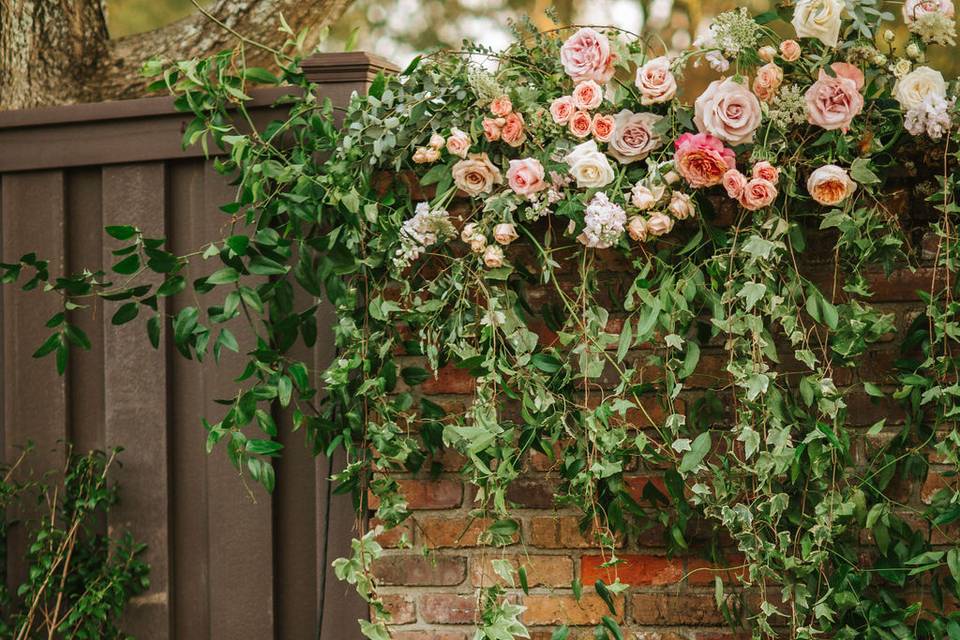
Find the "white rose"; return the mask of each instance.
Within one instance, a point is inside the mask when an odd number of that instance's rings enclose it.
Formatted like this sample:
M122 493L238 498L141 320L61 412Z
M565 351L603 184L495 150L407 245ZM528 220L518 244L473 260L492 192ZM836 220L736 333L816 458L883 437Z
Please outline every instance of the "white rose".
M856 190L857 185L850 177L846 170L836 165L829 164L818 168L809 177L807 183L807 190L816 202L823 205L834 206L847 199Z
M595 140L589 140L573 148L568 155L564 158L564 162L569 166L569 173L576 181L579 188L599 188L605 186L614 180L615 174L606 156L598 150Z
M519 236L513 224L507 223L500 223L495 226L493 230L493 235L496 242L502 245L508 245L518 238Z
M483 254L483 261L486 267L491 268L495 268L503 266L504 253L500 246L494 244L487 246Z
M833 47L837 45L841 24L841 13L844 8L844 0L799 0L796 4L792 23L799 37L810 37L818 39L828 46Z
M464 225L461 231L461 240L465 243L470 243L477 235L481 235L478 224L473 222L471 222Z
M897 81L893 90L893 95L905 111L918 108L928 96L935 96L941 98L946 98L946 83L940 72L925 66L921 66L906 74Z
M654 193L651 189L638 182L631 190L631 204L636 208L642 211L652 208L662 196L663 188L660 189L660 195Z
M683 220L696 215L696 211L695 206L690 196L684 193L676 191L672 193L670 202L668 206L668 210L676 219Z

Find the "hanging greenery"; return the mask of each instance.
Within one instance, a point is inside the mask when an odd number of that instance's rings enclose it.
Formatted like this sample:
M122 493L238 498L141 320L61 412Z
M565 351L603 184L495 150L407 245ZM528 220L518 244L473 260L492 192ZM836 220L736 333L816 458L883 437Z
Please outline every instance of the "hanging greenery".
M955 44L952 0L908 0L903 8L906 42L887 29L896 19L876 2L802 1L752 18L744 9L722 14L689 50L672 56L657 39L612 28L572 27L541 33L526 23L514 25L518 42L502 53L467 43L462 50L418 57L399 76L379 76L341 115L303 79L294 32L278 58L283 76L243 65L243 48L207 59L147 65L183 110L196 113L184 142L226 150L216 166L238 184L236 201L223 204L231 232L188 255L174 255L132 226L106 228L121 245L113 273L52 277L37 256L4 266L7 282L22 276L60 293L69 312L93 295L120 302L115 324L144 315L155 347L166 324L181 355L199 359L229 348L248 357L234 400L218 422L204 422L210 449L223 443L231 460L270 490L275 483L271 459L282 452L269 405L292 407L293 422L318 454L345 448L348 464L335 478L341 491L352 491L361 515L375 496L377 521L394 528L411 515L394 474L424 471L425 462L449 447L464 456L463 477L476 487L475 515L488 523L482 542L494 547L515 543L521 530L506 493L532 451L551 457L563 482L556 501L580 509L583 527L615 567L617 540L660 526L671 553L687 550L693 525L710 522L733 544L713 551L717 562L730 561L755 606L736 607L718 577L717 604L761 636L856 638L960 638L960 625L948 602L960 595L960 551L948 526L960 517L960 494L950 478L924 511L900 503L889 494L895 476L923 479L933 458L954 473L958 464L957 303L956 84L924 64L927 46ZM927 230L936 238L929 289L919 292L923 313L898 334L893 316L871 305L872 273L919 262L916 234ZM476 639L527 637L514 591L527 589L525 570L505 561L494 566L506 585L481 589ZM371 603L378 621L360 623L370 639L389 638L388 621L371 567L381 552L376 530L362 531L335 571ZM287 116L257 132L245 110L250 83L287 84L303 88L284 101ZM443 368L467 372L476 385L468 407L451 414L417 391ZM335 308L337 357L324 372L289 355L296 342L315 343L317 306ZM883 377L844 387L836 370L858 366L872 345L896 333L901 357ZM901 427L880 422L862 430L850 422L849 394L899 400L907 417ZM201 258L219 266L191 287L221 301L207 310L188 305L172 318L157 314L157 300L187 289L191 269ZM37 356L53 353L62 372L70 345L87 346L87 338L60 313ZM911 184L926 185L930 224L890 209L889 195ZM638 467L663 475L665 492L651 487L643 505L625 488L624 473ZM689 389L707 350L723 359L722 373L701 392ZM700 94L682 90L690 67L709 64L717 76ZM814 252L830 263L828 282L803 272L804 255ZM256 338L242 344L223 324L239 316ZM620 264L622 290L601 277L610 263ZM612 606L625 584L595 585ZM621 637L612 616L597 630L597 637ZM149 271L164 274L158 287L136 281Z

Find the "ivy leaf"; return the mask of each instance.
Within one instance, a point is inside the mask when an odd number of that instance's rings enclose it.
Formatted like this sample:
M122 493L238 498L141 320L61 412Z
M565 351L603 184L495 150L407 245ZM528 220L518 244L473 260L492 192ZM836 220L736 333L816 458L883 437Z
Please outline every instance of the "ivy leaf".
M737 297L744 298L746 305L746 310L749 311L754 307L757 302L763 298L766 292L766 287L763 283L747 282L737 294Z
M882 181L871 169L871 161L867 158L856 158L851 165L850 174L853 180L864 185L875 184Z
M709 431L705 431L696 437L690 446L690 450L686 452L677 470L682 474L690 473L698 469L703 460L710 450L712 446L711 436Z

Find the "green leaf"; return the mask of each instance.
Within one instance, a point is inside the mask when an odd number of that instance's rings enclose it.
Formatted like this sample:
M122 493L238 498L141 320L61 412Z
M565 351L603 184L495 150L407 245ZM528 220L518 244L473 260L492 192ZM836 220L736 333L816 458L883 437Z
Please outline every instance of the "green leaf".
M159 348L160 336L160 331L161 327L160 322L160 316L154 315L148 320L147 325L148 337L151 344L155 349Z
M234 268L226 267L215 272L206 278L206 282L211 285L217 285L237 282L239 279L239 273Z
M405 383L410 386L415 386L422 383L429 378L429 374L426 369L419 367L414 367L405 367L401 369L401 376Z
M681 474L685 474L695 471L709 452L712 446L711 436L709 431L705 431L697 436L690 445L690 450L685 453L678 469Z
M135 227L128 225L114 225L105 227L105 230L108 235L118 240L127 240L133 237L137 234L137 230Z
M612 615L616 616L617 614L615 603L613 595L602 580L597 580L594 585L597 593L607 606Z
M260 67L246 67L243 71L244 78L262 84L271 84L275 85L280 83L280 79L268 70Z
M539 370L549 374L555 373L561 369L564 364L554 356L541 352L534 355L531 359L531 364Z
M124 275L130 275L138 271L140 267L140 259L138 254L132 254L115 264L112 268L114 272Z
M139 304L135 302L130 302L121 306L113 316L110 322L114 325L121 325L131 321L136 318L139 312Z
M850 174L851 178L858 183L865 185L880 183L881 179L871 170L871 161L867 158L856 158L851 165Z
M554 630L551 636L551 640L568 640L570 632L569 628L565 625Z
M62 335L58 332L49 336L33 354L32 358L40 358L52 352L58 347L62 340Z
M745 308L748 312L754 307L757 302L763 298L766 292L766 287L763 283L750 282L746 282L737 294L737 297L744 298L746 304Z

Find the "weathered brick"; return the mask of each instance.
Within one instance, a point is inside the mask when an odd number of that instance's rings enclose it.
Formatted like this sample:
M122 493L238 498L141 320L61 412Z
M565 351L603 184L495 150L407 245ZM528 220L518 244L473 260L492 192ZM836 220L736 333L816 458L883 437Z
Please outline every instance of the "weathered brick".
M552 587L565 587L571 585L573 577L573 561L571 557L552 555L510 556L501 558L493 557L476 557L471 560L471 582L474 587L489 586L495 583L503 585L503 580L498 577L494 571L491 564L494 559L505 559L510 561L515 568L521 566L525 567L528 587L532 588L541 586Z
M438 516L418 518L420 540L427 546L431 548L466 548L479 546L481 542L481 536L493 521L485 518L474 518L467 516ZM518 539L515 535L514 542Z
M467 640L468 634L464 632L441 630L407 630L403 631L394 631L391 635L392 640Z
M423 586L452 586L461 584L466 577L466 559L462 557L434 556L425 557L421 555L404 554L384 556L374 562L373 573L383 585Z
M530 625L581 625L598 624L603 616L610 615L610 611L604 601L595 594L584 594L579 601L572 595L538 595L524 596L523 603L527 608L521 616L524 623ZM614 601L617 612L616 620L622 620L623 606L623 599L619 598Z
M510 483L507 489L506 498L521 507L545 509L553 507L554 498L558 491L559 477L539 475L522 477Z
M437 370L435 377L431 371L429 377L418 387L425 395L453 394L472 394L475 388L476 380L467 370L448 364Z
M745 568L741 566L745 560L739 554L727 558L726 564L715 564L701 558L688 558L685 573L688 584L695 585L706 585L715 583L715 577L719 576L726 583L736 583L738 577L745 576Z
M581 533L579 527L579 520L576 516L568 515L561 515L557 516L538 516L531 519L530 526L529 541L533 546L546 549L572 549L597 547L598 543L595 535Z
M415 603L412 597L396 594L388 594L381 596L387 611L391 615L390 624L398 625L412 623L416 621L416 608Z
M408 503L408 507L413 510L438 509L446 509L459 507L463 497L463 486L460 480L446 479L433 480L429 479L407 479L397 479L402 494ZM370 509L376 509L379 505L379 499L371 494L369 498Z
M581 557L580 564L581 583L592 584L598 580L611 584L619 577L621 582L634 586L675 584L680 581L683 575L683 566L681 561L660 556L632 554L617 555L621 563L606 567L602 566L611 558L598 555L586 555Z
M397 548L405 535L406 541L412 543L414 539L412 523L408 520L391 529L383 531L376 539L379 544L385 548ZM370 521L371 528L381 524L379 520L375 518Z
M473 595L443 594L428 594L420 596L418 604L421 618L424 622L432 624L470 624L474 622L477 616L477 598Z
M717 608L712 595L681 593L669 590L656 593L637 593L631 597L631 616L634 622L644 625L724 625L723 617Z
M920 498L926 504L930 504L938 491L943 488L949 488L952 490L956 488L956 483L955 479L947 479L933 468L928 475L920 490Z

